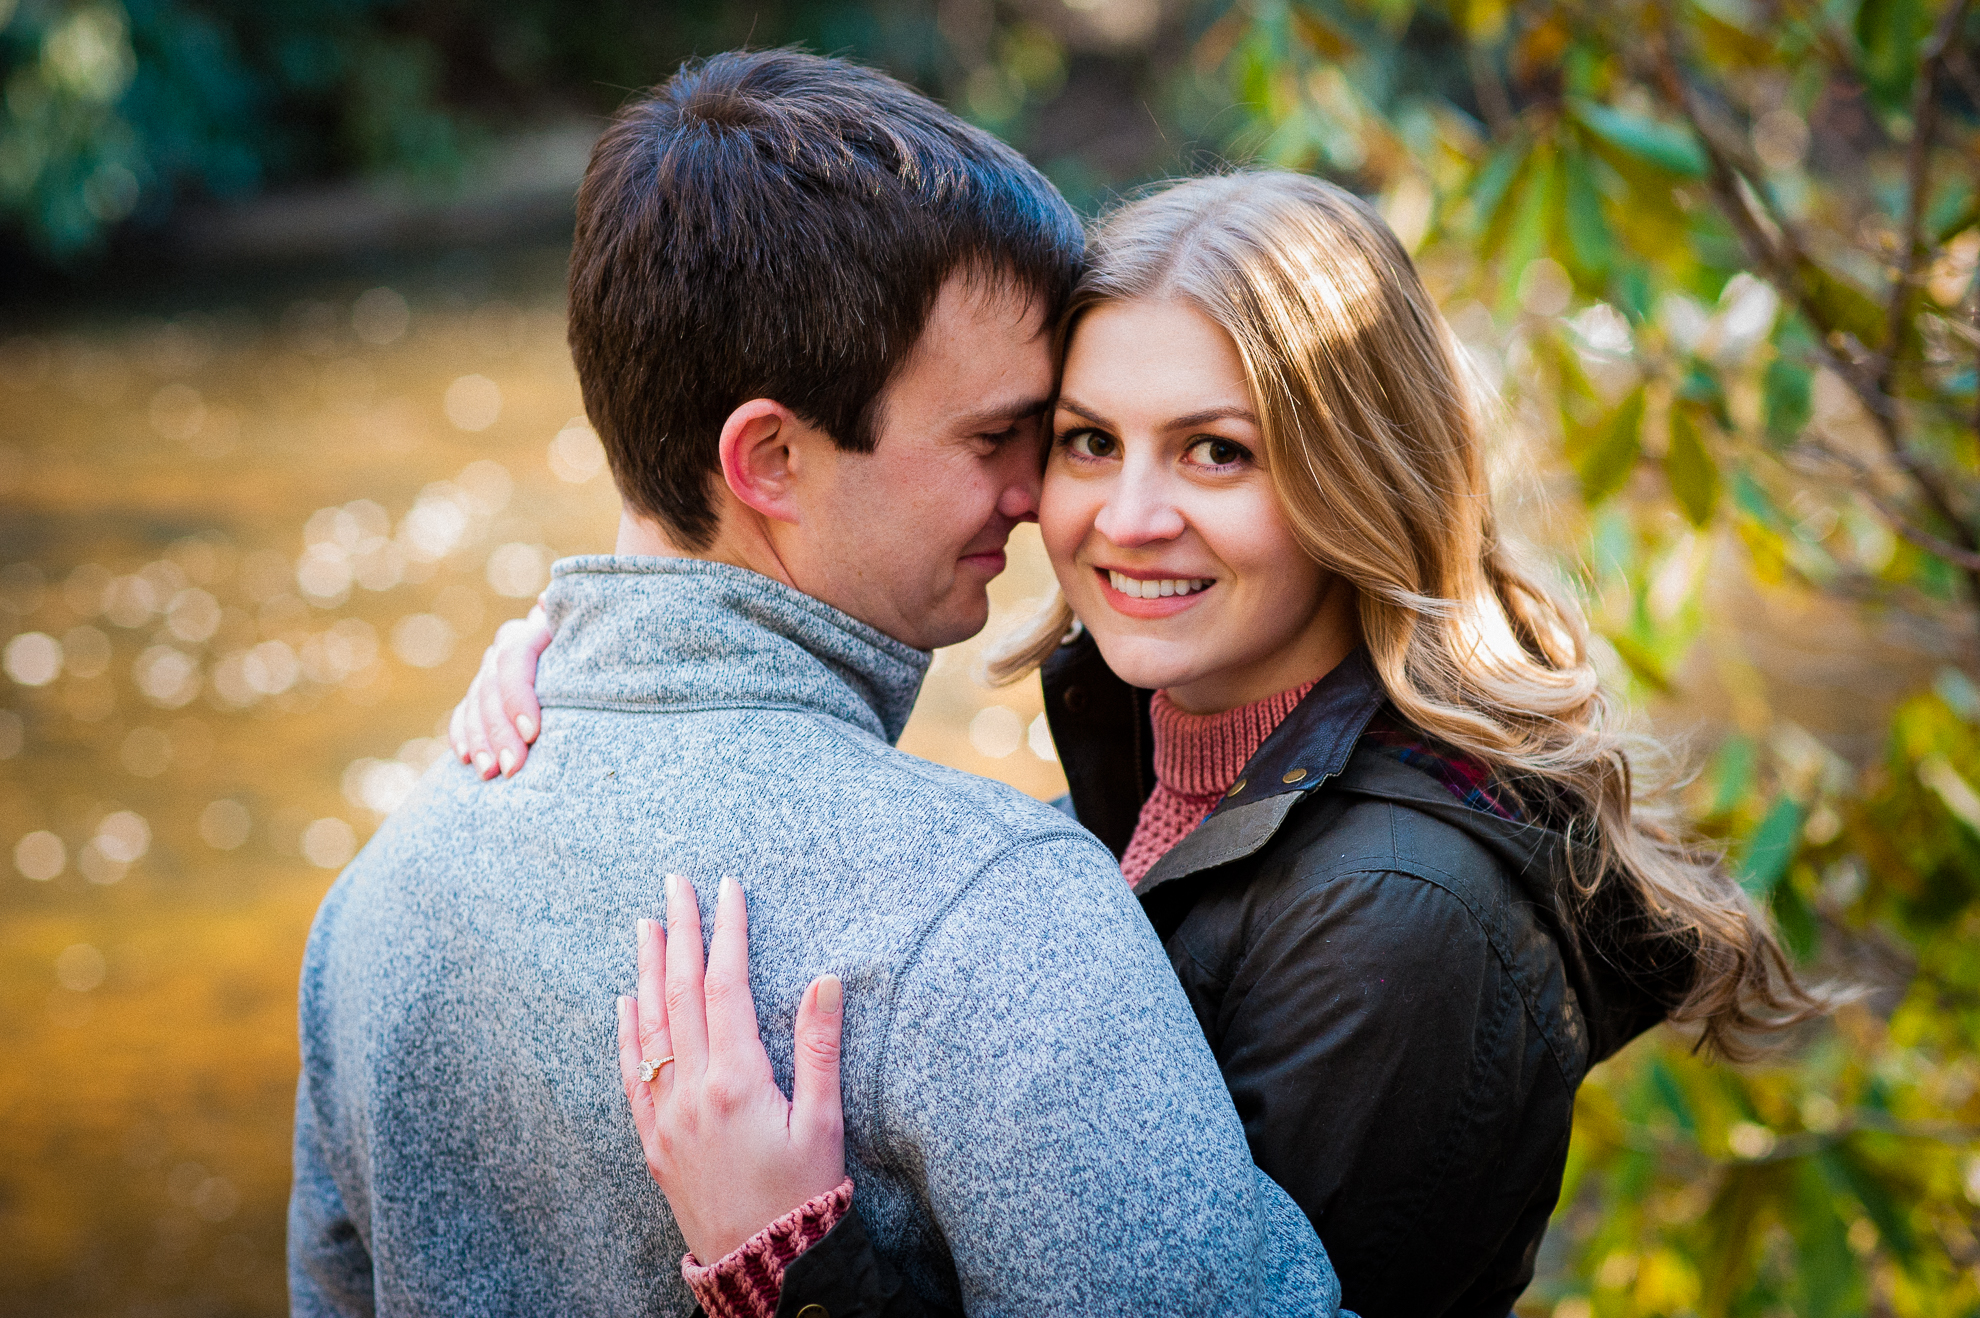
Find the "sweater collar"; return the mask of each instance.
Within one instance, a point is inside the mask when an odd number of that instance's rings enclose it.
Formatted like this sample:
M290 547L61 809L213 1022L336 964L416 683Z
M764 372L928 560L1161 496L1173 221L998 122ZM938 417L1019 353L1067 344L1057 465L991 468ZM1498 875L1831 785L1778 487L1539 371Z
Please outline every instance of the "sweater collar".
M542 705L658 711L752 708L796 709L823 714L895 743L904 728L932 658L812 597L747 569L695 559L596 555L558 561L544 604L557 638L542 657L536 684Z
M1239 777L1251 757L1315 684L1310 682L1237 708L1208 715L1193 715L1175 706L1164 691L1153 694L1150 707L1154 747L1154 772L1159 783L1173 793L1188 797L1222 797Z
M1386 693L1365 648L1358 648L1313 686L1256 750L1206 820L1152 866L1135 891L1145 900L1152 891L1188 874L1252 854L1268 843L1300 798L1341 775L1370 721L1386 701Z

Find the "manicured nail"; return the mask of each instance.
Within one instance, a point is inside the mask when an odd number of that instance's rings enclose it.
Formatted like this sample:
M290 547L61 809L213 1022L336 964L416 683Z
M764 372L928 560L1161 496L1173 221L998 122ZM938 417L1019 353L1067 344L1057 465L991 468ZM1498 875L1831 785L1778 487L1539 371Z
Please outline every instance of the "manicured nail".
M485 776L494 762L493 756L488 751L482 751L475 754L474 759L474 764L477 770Z
M821 1013L828 1015L836 1014L841 1009L843 994L842 982L834 975L828 975L820 978L817 996L817 1005Z
M681 892L681 876L669 873L665 878L666 917L670 925L676 920L678 907L684 898Z
M499 761L502 773L505 777L513 774L517 764L517 753L511 748L504 748L500 754Z
M642 918L637 923L637 929L638 937L643 941L658 936L657 922L650 918Z
M622 1025L627 1021L634 1001L629 996L621 995L616 998L617 1014Z
M534 719L525 714L517 716L515 723L518 732L526 743L533 742L537 734L537 725Z

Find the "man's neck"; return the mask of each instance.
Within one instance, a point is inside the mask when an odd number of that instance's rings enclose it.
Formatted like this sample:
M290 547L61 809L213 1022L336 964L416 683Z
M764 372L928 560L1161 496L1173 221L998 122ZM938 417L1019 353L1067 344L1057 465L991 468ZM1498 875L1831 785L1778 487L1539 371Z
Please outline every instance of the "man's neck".
M725 517L715 538L702 550L685 550L674 544L658 521L622 507L614 553L623 556L650 556L699 559L743 568L797 588L766 536L736 533L735 519Z

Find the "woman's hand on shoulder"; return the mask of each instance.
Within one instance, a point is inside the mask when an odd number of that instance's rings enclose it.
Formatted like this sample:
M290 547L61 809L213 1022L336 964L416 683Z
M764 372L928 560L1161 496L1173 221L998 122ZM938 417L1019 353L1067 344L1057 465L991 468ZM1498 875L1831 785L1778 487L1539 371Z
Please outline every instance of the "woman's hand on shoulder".
M554 637L540 601L525 618L503 623L487 650L465 697L456 707L449 722L449 741L454 754L465 764L472 764L484 781L496 775L511 776L522 766L541 727L541 711L534 689L538 658Z
M691 882L670 874L667 879L668 921L664 936L654 920L640 921L638 997L619 999L619 1058L624 1086L642 1142L649 1171L664 1193L695 1259L711 1265L792 1210L838 1188L846 1180L839 1066L844 989L836 975L821 976L807 987L796 1015L793 1095L788 1101L778 1087L759 1033L748 976L747 917L743 892L735 879L723 879L705 972L698 909Z

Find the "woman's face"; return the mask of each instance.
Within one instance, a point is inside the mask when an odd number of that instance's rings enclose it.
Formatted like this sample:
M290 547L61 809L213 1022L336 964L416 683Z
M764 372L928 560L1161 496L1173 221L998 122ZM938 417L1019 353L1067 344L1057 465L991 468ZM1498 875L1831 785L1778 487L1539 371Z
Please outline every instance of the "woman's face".
M1263 464L1263 438L1236 345L1221 327L1191 306L1170 300L1102 304L1082 317L1068 347L1039 513L1042 536L1065 595L1115 673L1134 686L1163 689L1185 711L1204 713L1237 707L1322 676L1356 645L1353 589L1299 549Z

